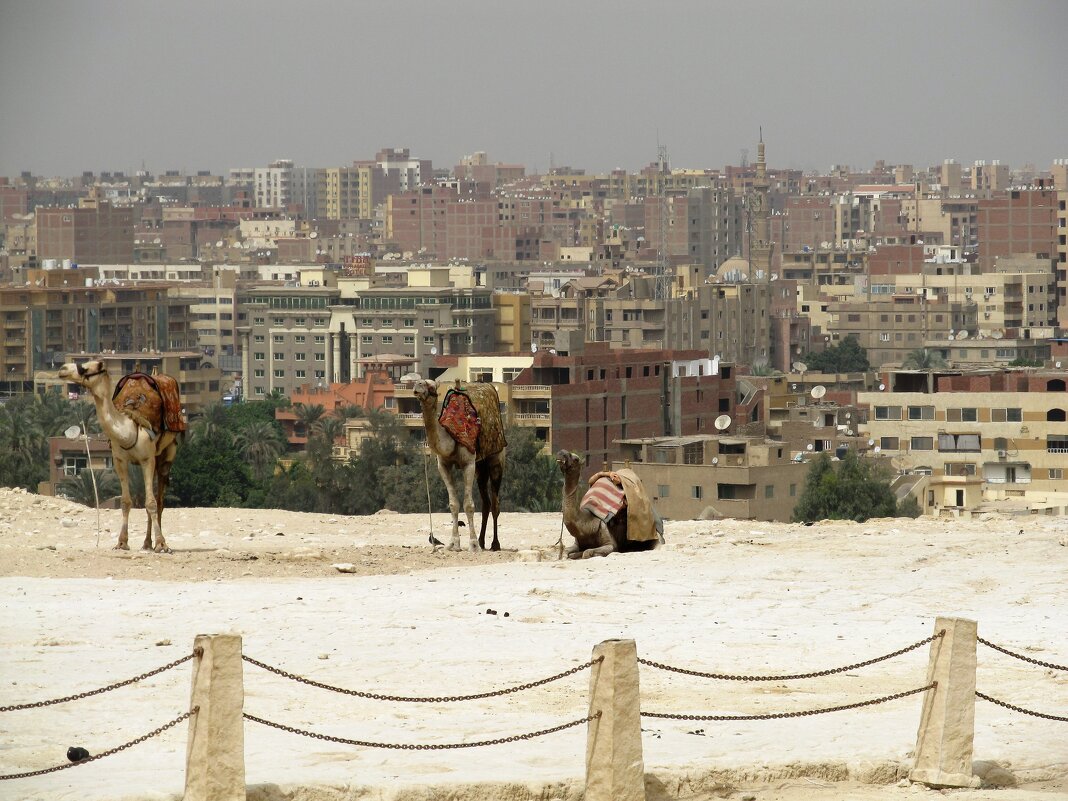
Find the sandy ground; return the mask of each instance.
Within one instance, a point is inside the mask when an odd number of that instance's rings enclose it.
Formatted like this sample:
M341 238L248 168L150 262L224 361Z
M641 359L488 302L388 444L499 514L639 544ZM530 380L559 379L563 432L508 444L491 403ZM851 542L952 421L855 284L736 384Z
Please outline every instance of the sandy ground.
M61 501L0 489L1 706L72 695L146 672L190 653L196 633L240 632L247 656L326 684L394 696L473 694L541 679L587 661L596 642L633 637L643 658L700 671L765 675L823 670L889 653L931 635L936 614L978 619L980 636L1036 660L1068 663L1067 618L1068 519L989 517L984 521L894 521L806 526L728 521L668 521L668 546L656 552L577 562L555 561L560 515L501 515L503 553L433 552L426 544L428 516L383 513L363 518L250 510L174 509L164 515L171 555L112 551L121 518L116 511L97 512ZM891 801L934 797L936 792L904 781L919 719L920 695L860 709L796 719L722 723L643 719L648 799ZM483 799L561 801L581 798L586 727L499 746L418 752L361 748L298 736L248 721L244 741L249 798L261 801L359 799ZM246 663L246 713L309 731L372 742L453 743L505 737L559 725L586 715L589 671L520 693L465 703L404 704L356 698L301 685ZM0 714L0 775L63 765L68 745L96 753L128 742L175 718L188 706L191 665L187 663L143 681L74 702ZM745 714L807 710L888 695L924 684L927 646L877 665L813 680L765 683L708 681L642 666L643 711L697 714ZM977 700L975 758L986 789L941 792L964 801L1047 801L1068 796L1068 723L1043 720ZM186 723L117 754L53 774L0 782L0 800L177 799L183 790ZM1046 714L1068 716L1068 673L1023 663L979 645L979 691ZM144 514L138 512L129 538L136 548L143 537ZM434 532L446 540L447 515L434 516Z

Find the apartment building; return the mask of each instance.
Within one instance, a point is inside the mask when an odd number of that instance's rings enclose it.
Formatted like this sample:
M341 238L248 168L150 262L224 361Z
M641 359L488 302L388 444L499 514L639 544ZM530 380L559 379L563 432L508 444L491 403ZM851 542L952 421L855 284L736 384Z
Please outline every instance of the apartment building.
M1028 255L1047 260L1055 259L1057 254L1057 191L1050 189L1013 189L978 201L977 214L977 228L979 263L983 269L992 269L999 258Z
M622 440L618 443L622 454L612 465L613 469L629 468L639 476L652 496L660 514L669 519L710 519L727 518L789 522L809 468L803 460L794 461L786 444L749 436L696 435Z
M858 393L858 403L869 406L869 418L860 431L874 440L883 454L891 456L894 469L930 475L934 484L924 504L936 514L947 507L958 512L972 507L966 483L979 482L984 500L1015 498L1040 508L1052 498L1059 498L1062 507L1068 498L1068 482L1065 475L1068 438L1066 372L1062 370L1018 370L982 369L968 372L943 370L926 372L890 371L882 376L881 390ZM945 487L956 482L962 484L945 493Z
M108 201L99 198L93 189L88 197L80 200L76 208L39 207L35 210L37 259L41 265L49 260L114 264L133 262L134 249L134 213L131 207L115 207Z
M25 388L38 371L55 369L68 360L69 354L106 352L194 350L197 346L189 300L169 297L169 285L159 283L127 287L108 286L62 285L62 275L73 271L47 271L51 276L40 278L42 285L0 286L0 318L3 328L0 334L0 369L9 389Z
M253 181L255 205L262 208L287 210L295 206L303 207L305 219L313 219L317 214L316 186L318 179L316 168L296 167L293 161L286 159L280 159L269 163L267 167L257 167L253 169Z

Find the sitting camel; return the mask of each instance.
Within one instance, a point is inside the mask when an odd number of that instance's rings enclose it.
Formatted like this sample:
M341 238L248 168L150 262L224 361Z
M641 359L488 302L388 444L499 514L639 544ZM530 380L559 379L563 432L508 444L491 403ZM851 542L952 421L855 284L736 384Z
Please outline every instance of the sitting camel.
M466 430L451 432L445 425L456 426L447 419L444 426L442 419L449 414L449 396L443 402L438 399L438 385L432 380L421 380L414 383L413 392L420 403L428 444L437 457L437 466L448 493L453 529L449 550L460 551L459 520L459 503L451 478L454 467L462 472L464 483L464 509L470 536L470 551L484 550L488 518L492 512L493 534L491 550L500 551L498 535L499 496L505 462L505 441L500 416L498 396L492 383L457 384L457 393L466 396L461 401L469 419L459 422ZM482 504L481 531L476 541L473 517L474 508L472 491L476 478Z
M106 366L103 361L90 361L83 364L66 363L58 370L58 378L86 387L92 395L101 426L110 441L114 466L121 485L123 521L116 549L128 550L128 522L132 503L127 472L131 462L140 465L144 478L148 528L142 549L163 553L170 553L162 532L161 524L165 493L178 446L178 434L186 429L181 413L177 382L170 376L135 373L124 377L114 391Z
M557 453L556 461L564 477L562 508L564 525L575 540L575 544L566 550L568 558L573 559L606 556L616 551L623 552L650 550L664 542L662 520L651 503L640 479L631 470L620 470L613 473L596 473L590 480L591 487L601 479L615 484L614 479L619 479L625 499L621 508L606 522L592 510L593 504L585 504L578 496L579 483L582 461L577 454L562 450Z

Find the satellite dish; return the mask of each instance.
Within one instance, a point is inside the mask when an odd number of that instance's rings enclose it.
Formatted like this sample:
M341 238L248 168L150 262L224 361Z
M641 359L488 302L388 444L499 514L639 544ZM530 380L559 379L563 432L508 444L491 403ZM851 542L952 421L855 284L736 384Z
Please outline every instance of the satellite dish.
M808 366L804 363L799 361L795 361L792 366L795 371L800 373L804 373L808 370Z
M793 461L796 462L801 462L803 458L803 454L802 453L798 453L793 457Z
M822 385L816 385L810 390L811 397L818 400L824 397L826 393L826 387Z
M885 385L884 383L880 383L877 388L881 391L885 390Z
M873 439L869 439L868 441L868 445L869 447L874 445L875 444L875 440Z
M531 346L531 351L532 353L536 353L538 351L538 347L536 343L532 343Z
M74 440L78 438L81 434L81 430L80 426L76 425L72 425L64 431L64 435L67 439Z
M811 443L806 445L806 450L808 451L812 451L814 448L813 443L812 445Z
M851 412L850 412L847 411L844 418L848 420L851 419Z
M878 454L881 450L881 446L876 445L874 448L874 452Z
M717 417L714 422L715 428L720 431L726 430L731 424L731 419L729 415L724 414Z
M310 240L318 237L318 233L316 231L312 231L309 235Z
M1058 370L1059 369L1062 367L1062 363L1061 361L1057 361L1056 363L1055 361L1055 366Z
M218 240L215 245L218 249L219 248L223 247L224 243L222 240Z
M1001 329L997 329L992 331L990 335L996 340L1002 339L1005 333Z
M720 462L719 461L718 457L714 457L710 460L712 465L716 465Z
M966 330L962 330L957 333L957 340L966 340L969 336L969 332Z
M855 436L855 432L851 429L847 429L845 433L848 437L852 437Z
M954 334L950 333L947 338L948 338L949 341L953 341L955 338Z
M430 350L431 355L437 355L437 350L436 346L432 346Z

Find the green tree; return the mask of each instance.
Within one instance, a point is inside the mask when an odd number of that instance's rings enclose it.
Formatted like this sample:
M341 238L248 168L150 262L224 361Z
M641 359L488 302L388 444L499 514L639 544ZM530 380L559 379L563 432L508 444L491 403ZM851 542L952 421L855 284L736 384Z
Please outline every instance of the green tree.
M946 366L946 360L936 351L930 350L926 348L919 348L908 353L902 363L902 367L906 369L926 370L942 368Z
M234 505L234 501L247 503L254 486L249 464L226 439L210 441L202 439L195 439L187 442L179 449L172 469L168 495L174 495L177 505L191 507L207 507L222 505L221 501L225 501L227 505Z
M240 456L250 464L254 476L262 480L271 474L279 456L286 451L286 441L279 426L272 421L255 421L245 426L233 436L234 446Z
M896 517L917 518L921 516L922 512L918 501L915 495L909 494L902 501L898 503Z
M832 373L865 372L870 369L870 363L868 359L866 350L860 345L856 335L849 335L839 344L818 353L808 353L803 360L810 370L815 372Z
M336 416L331 415L320 417L311 427L310 431L313 437L317 437L322 439L332 447L334 443L344 435L345 419Z
M323 418L325 411L324 405L318 404L307 405L302 403L298 403L293 406L292 410L296 416L296 430L299 435L309 436L313 428L318 421Z
M113 470L105 470L96 472L96 488L94 492L93 476L89 470L85 469L74 475L65 477L57 485L57 494L73 502L92 508L96 507L98 495L101 503L120 494L121 488L117 476Z
M229 421L231 417L230 409L219 402L214 402L205 407L203 414L196 419L189 427L190 438L194 440L203 439L210 442L220 437L233 438L229 426Z
M536 512L557 511L561 508L562 477L553 457L543 453L545 443L537 437L533 428L509 425L506 429L507 449L506 464L501 494L501 505L503 510Z
M897 505L887 477L872 461L861 459L854 451L850 451L838 462L832 462L828 453L823 452L813 461L802 493L794 509L793 518L795 522L812 522L823 519L864 521L872 517L891 517L896 515Z

